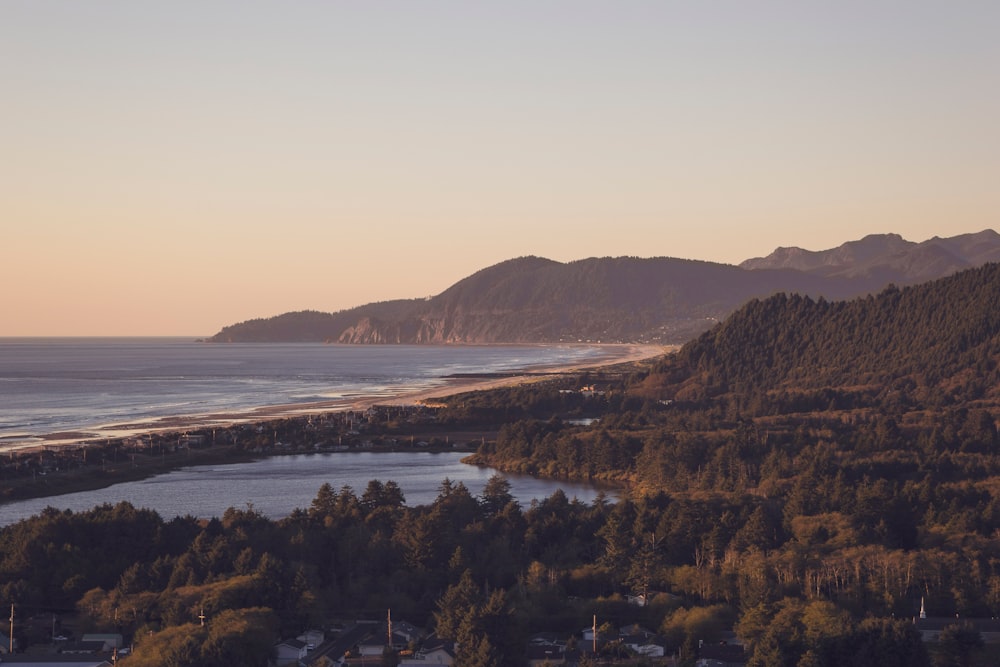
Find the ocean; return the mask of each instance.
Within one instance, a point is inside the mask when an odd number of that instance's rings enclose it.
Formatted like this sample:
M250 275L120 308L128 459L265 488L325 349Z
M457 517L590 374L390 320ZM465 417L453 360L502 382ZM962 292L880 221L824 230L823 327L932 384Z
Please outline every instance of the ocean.
M386 397L443 385L447 375L506 372L531 367L583 363L601 358L602 350L594 346L357 346L313 344L200 344L192 338L0 338L0 451L39 444L47 434L70 433L116 436L118 427L193 415L243 413L258 407L280 405L308 406L361 397Z

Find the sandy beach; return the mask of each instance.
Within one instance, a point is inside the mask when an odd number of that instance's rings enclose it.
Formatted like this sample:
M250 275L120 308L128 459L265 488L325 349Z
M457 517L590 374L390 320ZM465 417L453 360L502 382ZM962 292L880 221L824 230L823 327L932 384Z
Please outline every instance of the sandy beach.
M51 433L40 436L43 441L5 448L9 451L35 449L40 447L67 446L106 439L132 437L148 433L164 432L256 422L279 418L348 410L363 410L375 405L415 405L463 392L483 390L541 380L552 375L636 362L660 356L676 349L668 346L640 344L612 344L598 345L588 344L587 347L599 347L602 353L580 364L527 367L503 376L475 376L442 378L441 385L417 390L401 386L399 391L375 396L350 396L328 401L260 406L242 411L173 416L139 423L120 423L108 424L82 432Z

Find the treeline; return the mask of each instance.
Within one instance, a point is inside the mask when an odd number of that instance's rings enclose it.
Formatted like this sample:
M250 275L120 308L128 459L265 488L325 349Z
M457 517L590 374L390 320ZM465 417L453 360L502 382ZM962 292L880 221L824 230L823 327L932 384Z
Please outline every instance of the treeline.
M83 630L120 631L135 640L134 665L265 665L273 641L340 618L381 618L386 610L459 640L461 665L521 665L529 632L548 631L570 638L598 616L606 630L634 623L662 632L670 649L692 658L699 641L713 642L735 622L754 650L793 656L811 650L839 655L863 633L876 633L881 651L909 655L923 650L911 626L887 622L875 628L847 620L843 606L821 605L829 597L858 611L910 610L918 588L959 591L983 605L996 602L975 596L976 573L957 557L936 565L872 543L844 555L845 562L820 563L814 549L835 544L849 528L831 518L806 527L793 523L788 541L782 519L766 504L719 498L679 500L665 494L611 504L601 497L589 506L557 493L524 509L512 499L506 479L494 477L479 495L446 480L431 505L409 508L395 483L372 481L360 495L348 488L321 487L311 505L280 521L269 521L251 508L228 510L221 518L201 522L187 516L164 521L154 512L122 504L76 513L50 510L0 531L0 594L23 612L77 609ZM791 633L805 626L824 629L815 638L784 646L779 626ZM642 595L651 602L644 608L625 602L624 594ZM879 652L859 665L888 665ZM895 607L883 598L887 589L898 595ZM605 651L623 650L609 641Z
M609 571L593 563L604 542L595 536L614 507L602 499L591 506L569 499L560 492L525 509L513 500L507 480L495 476L478 495L445 479L433 504L410 508L396 483L371 481L362 493L322 485L311 505L280 521L271 521L252 509L228 509L221 518L202 522L186 516L164 521L154 512L123 503L79 513L51 509L0 531L0 597L15 604L20 613L78 610L84 630L118 631L136 639L136 653L129 660L137 665L265 665L273 642L312 627L326 627L332 618L382 618L389 607L395 618L408 618L434 630L478 638L466 644L465 664L519 665L529 628L552 630L568 636L587 624L592 612L609 619L613 607L622 620L659 624L659 618L618 601L564 607L566 594L589 598L613 594L621 588ZM197 621L202 613L209 621L204 629ZM23 645L45 638L21 637Z

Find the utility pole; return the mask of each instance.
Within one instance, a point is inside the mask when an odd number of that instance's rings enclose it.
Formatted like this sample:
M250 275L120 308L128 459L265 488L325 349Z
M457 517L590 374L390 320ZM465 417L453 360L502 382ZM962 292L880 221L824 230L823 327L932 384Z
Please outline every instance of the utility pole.
M391 609L387 609L387 645L391 648L393 644L392 640L393 634L392 630Z
M198 617L200 620L200 625L203 627L205 624L205 619L206 617L204 613L203 606L200 613Z
M596 658L597 652L597 634L596 613L593 617L592 633L593 635L593 652Z
M9 650L9 654L13 654L14 646L14 619L15 617L14 608L15 610L14 603L11 604L10 623Z

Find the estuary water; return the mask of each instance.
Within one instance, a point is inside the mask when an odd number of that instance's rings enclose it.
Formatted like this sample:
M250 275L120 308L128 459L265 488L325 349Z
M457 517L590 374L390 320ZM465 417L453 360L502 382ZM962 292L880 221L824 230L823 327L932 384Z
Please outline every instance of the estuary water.
M189 467L140 481L118 484L108 488L16 502L0 506L0 527L37 514L47 507L84 511L101 504L127 501L138 507L154 509L164 518L190 515L200 518L221 517L228 507L243 509L249 504L269 518L278 519L288 516L297 508L307 509L322 483L330 483L336 491L350 485L359 497L371 479L396 482L402 490L408 507L433 503L446 477L453 483L462 483L477 497L496 470L460 463L463 453L398 452L384 453L362 452L333 453L281 456L247 463ZM511 494L524 507L548 497L560 488L569 498L590 504L600 491L596 486L581 483L539 479L526 475L504 475L511 485ZM605 491L611 500L616 493Z
M385 397L442 386L447 375L507 372L531 367L577 364L600 358L604 351L595 346L361 346L310 344L205 344L186 338L0 338L0 450L41 443L43 436L61 433L115 435L115 425L143 424L171 418L196 415L238 413L265 406L298 405L304 407L361 397Z
M608 351L596 346L351 346L312 344L203 344L188 338L0 338L0 452L81 437L113 435L136 425L165 424L196 415L244 415L256 408L279 405L307 408L364 397L391 397L445 385L452 374L500 373L540 367L598 363ZM475 496L495 471L460 463L461 453L342 453L270 457L257 462L186 468L137 482L119 484L103 489L0 505L0 525L10 524L49 507L79 511L101 504L126 500L139 507L149 507L168 517L188 514L203 518L221 516L228 507L244 508L248 503L272 519L289 515L295 508L307 508L321 485L327 481L337 489L348 484L360 495L370 479L398 482L410 506L432 502L445 478L464 483ZM549 496L558 488L586 503L599 493L593 486L509 476L514 496L523 504Z

